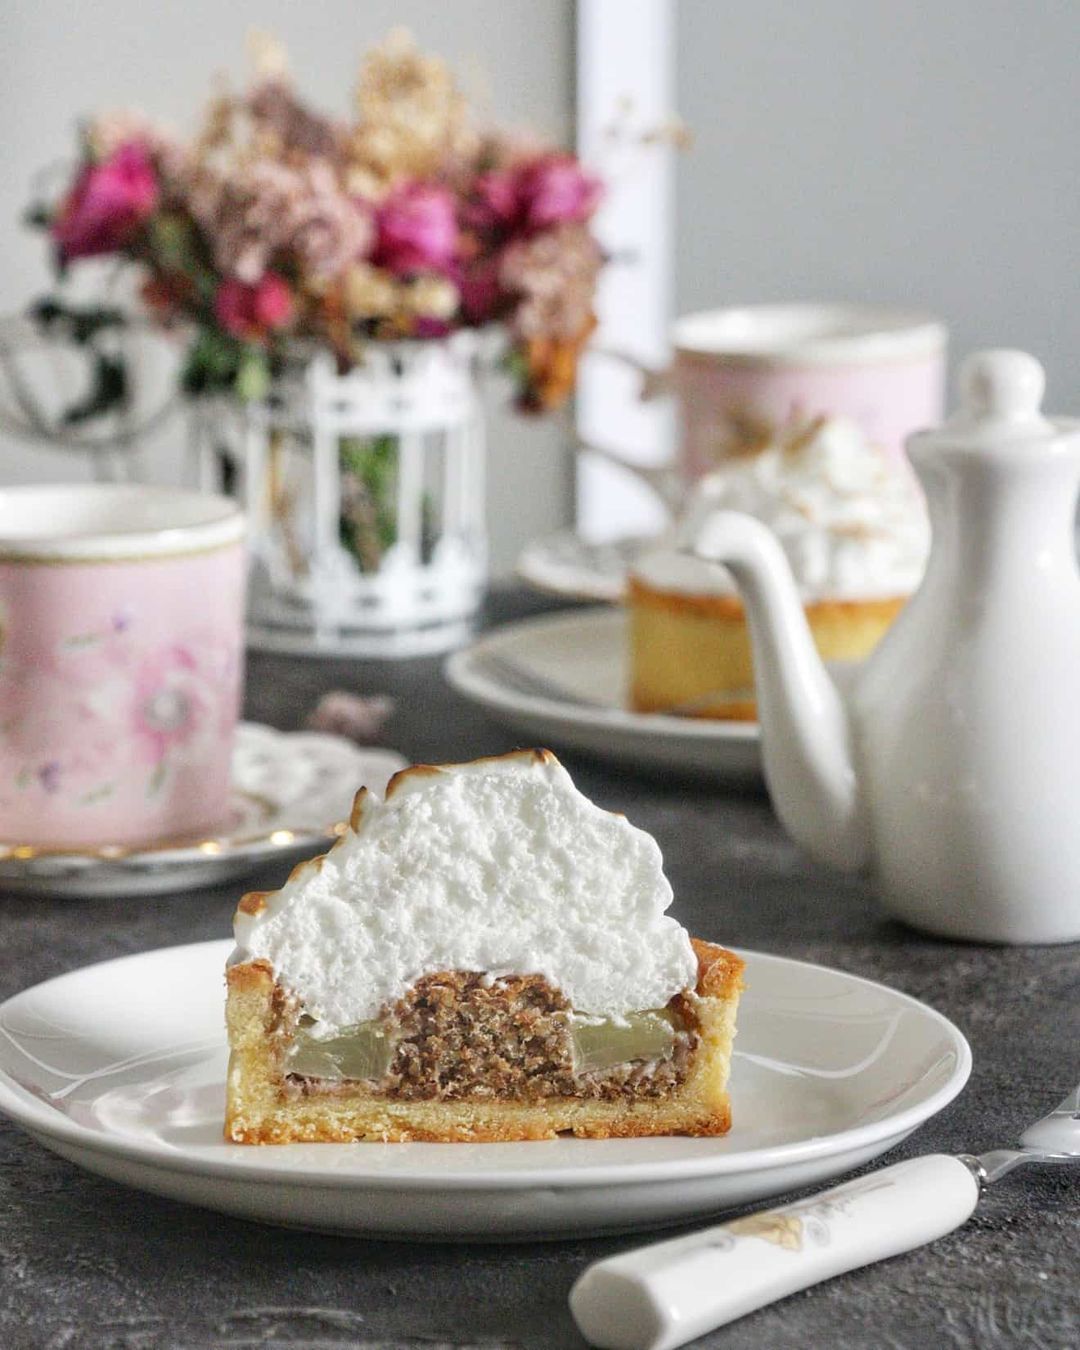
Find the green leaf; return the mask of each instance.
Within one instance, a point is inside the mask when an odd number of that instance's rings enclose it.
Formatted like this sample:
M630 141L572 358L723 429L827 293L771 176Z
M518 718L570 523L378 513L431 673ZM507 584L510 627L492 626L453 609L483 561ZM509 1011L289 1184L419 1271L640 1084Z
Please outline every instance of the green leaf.
M243 350L238 342L219 330L207 327L200 330L190 346L181 376L181 384L185 392L194 395L227 392L232 392Z
M242 353L234 384L237 395L245 402L255 402L265 397L269 390L271 379L268 361L265 354L257 348L247 347Z
M182 216L172 213L163 213L151 218L147 232L151 255L156 263L165 271L191 272L197 268L196 242L191 224Z
M338 442L342 484L342 511L339 523L339 538L364 573L377 570L386 552L397 540L397 499L398 441L394 435L384 434L368 438L344 437ZM425 518L424 533L428 530L429 503L425 496L424 507ZM422 554L426 545L422 539Z
M232 375L238 366L240 350L237 344L225 334L213 329L203 329L199 339L199 358L211 374L223 377Z
M524 352L519 347L510 347L503 355L500 364L505 372L516 379L523 379L528 375L529 369Z

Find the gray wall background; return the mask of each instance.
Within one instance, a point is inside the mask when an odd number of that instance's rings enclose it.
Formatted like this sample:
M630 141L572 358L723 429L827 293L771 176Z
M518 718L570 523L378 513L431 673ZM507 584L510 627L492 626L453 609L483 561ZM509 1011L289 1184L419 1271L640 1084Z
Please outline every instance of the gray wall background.
M681 310L752 300L839 299L891 302L929 307L950 321L953 359L977 346L1021 346L1039 355L1048 369L1048 403L1055 411L1080 410L1080 143L1076 117L1080 48L1080 6L1073 0L903 0L819 0L803 5L790 0L679 0L678 62L681 111L696 132L696 147L678 166L677 295Z
M346 113L361 52L396 24L410 28L422 46L445 56L502 122L531 126L563 141L573 137L573 0L227 0L0 0L0 313L19 309L49 283L43 238L19 224L34 174L51 162L72 156L76 118L85 113L109 107L137 107L178 129L189 132L216 71L228 71L238 82L247 72L246 36L253 27L273 32L288 45L296 83L322 105ZM567 420L526 421L495 410L492 423L488 489L494 565L506 572L524 540L567 520L571 507ZM0 438L0 481L43 479L71 480L85 475L77 460ZM153 448L152 469L162 479L175 475L183 428L175 423Z
M676 291L679 310L752 300L849 298L929 306L951 321L955 354L979 345L1021 345L1039 353L1049 370L1049 403L1059 410L1080 409L1077 243L1080 238L1080 161L1075 124L1080 8L1073 0L972 0L884 2L880 0L677 0L678 108L695 131L696 145L678 164ZM252 26L273 30L288 43L298 84L328 105L345 110L359 52L394 24L402 23L464 70L484 70L492 108L499 117L565 137L573 130L573 0L192 0L1 0L0 37L0 310L16 309L47 283L43 242L18 224L35 170L70 153L73 120L84 110L128 104L185 127L216 70L245 71L245 36ZM567 423L529 423L498 412L493 419L489 501L495 569L507 571L522 541L567 519L571 504ZM0 441L0 479L72 478L78 470L70 459ZM156 471L167 477L176 463L179 428L154 449Z

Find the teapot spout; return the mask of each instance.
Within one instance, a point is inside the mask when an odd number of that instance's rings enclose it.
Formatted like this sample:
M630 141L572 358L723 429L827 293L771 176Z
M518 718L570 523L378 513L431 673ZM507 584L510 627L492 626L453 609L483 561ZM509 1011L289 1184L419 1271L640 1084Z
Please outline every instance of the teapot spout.
M747 613L755 670L755 682L766 778L775 808L787 831L815 857L838 868L854 871L868 864L870 853L869 823L860 798L848 710L816 649L786 557L775 535L760 521L735 511L715 511L697 531L691 549L700 559L725 565L735 579Z

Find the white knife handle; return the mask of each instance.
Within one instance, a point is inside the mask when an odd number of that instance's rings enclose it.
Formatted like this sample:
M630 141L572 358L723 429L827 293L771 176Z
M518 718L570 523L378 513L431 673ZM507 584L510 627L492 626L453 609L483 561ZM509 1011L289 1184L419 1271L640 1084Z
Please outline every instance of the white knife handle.
M743 1217L705 1231L646 1246L593 1264L579 1277L570 1294L570 1309L585 1339L604 1350L670 1350L743 1315L828 1278L931 1242L964 1223L976 1207L980 1186L974 1174L960 1158L937 1154L902 1162L788 1206Z

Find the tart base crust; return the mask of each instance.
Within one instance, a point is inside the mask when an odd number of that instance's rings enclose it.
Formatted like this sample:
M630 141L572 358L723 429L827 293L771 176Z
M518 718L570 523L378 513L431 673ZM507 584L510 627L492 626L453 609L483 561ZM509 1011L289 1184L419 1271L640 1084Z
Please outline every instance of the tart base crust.
M663 1096L601 1100L579 1097L546 1097L539 1100L459 1099L403 1100L376 1094L363 1084L338 1084L332 1093L300 1093L290 1089L282 1070L278 1031L283 997L268 963L257 960L228 969L227 1023L231 1050L227 1084L225 1138L236 1143L343 1142L498 1142L549 1139L566 1132L582 1138L642 1137L652 1135L722 1135L731 1128L731 1110L726 1090L743 968L741 959L726 949L694 939L693 944L699 963L695 998L685 1000L684 1016L697 1036L683 1080Z

